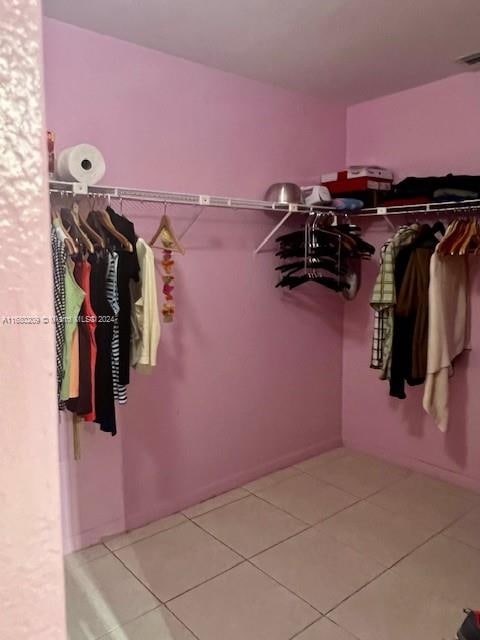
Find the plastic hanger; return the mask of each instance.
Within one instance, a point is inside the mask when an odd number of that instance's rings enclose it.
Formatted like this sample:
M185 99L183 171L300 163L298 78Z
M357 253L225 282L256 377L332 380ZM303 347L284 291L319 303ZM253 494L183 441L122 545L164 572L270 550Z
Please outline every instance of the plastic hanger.
M165 250L179 253L183 255L185 254L185 249L176 236L170 219L166 213L167 208L167 204L164 202L164 213L160 221L159 226L149 243L150 247L154 247L157 239L160 238L162 246L156 248L161 248Z

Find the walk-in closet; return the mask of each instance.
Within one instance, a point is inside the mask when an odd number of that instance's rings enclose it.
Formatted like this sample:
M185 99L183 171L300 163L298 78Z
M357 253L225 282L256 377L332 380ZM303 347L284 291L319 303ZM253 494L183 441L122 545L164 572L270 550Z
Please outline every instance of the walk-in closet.
M480 640L480 8L477 0L370 1L190 0L73 2L65 0L0 0L0 247L3 443L1 457L0 638L9 640Z

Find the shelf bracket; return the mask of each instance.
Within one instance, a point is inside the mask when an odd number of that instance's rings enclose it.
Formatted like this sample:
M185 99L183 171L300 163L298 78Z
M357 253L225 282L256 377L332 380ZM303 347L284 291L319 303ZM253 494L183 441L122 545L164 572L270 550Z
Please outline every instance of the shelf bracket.
M385 207L379 207L378 210L378 215L381 215L384 219L388 226L392 231L393 231L397 230L395 226L389 218L387 212L387 208Z
M180 241L195 223L196 223L202 214L204 210L204 206L202 206L193 218L187 225L180 235L177 236Z
M285 223L290 217L294 213L298 211L297 205L293 204L289 204L289 208L287 213L285 215L273 229L264 239L256 249L255 248L254 254L258 254L261 250L267 243L275 234Z

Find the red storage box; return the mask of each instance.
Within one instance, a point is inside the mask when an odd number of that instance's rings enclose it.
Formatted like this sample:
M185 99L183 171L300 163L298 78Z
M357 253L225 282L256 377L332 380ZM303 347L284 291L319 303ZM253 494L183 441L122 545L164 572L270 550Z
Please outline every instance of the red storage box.
M365 177L358 177L360 178L345 179L341 179L331 182L325 183L332 195L336 195L369 190L382 191L389 191L392 185L391 181L383 180L375 180Z

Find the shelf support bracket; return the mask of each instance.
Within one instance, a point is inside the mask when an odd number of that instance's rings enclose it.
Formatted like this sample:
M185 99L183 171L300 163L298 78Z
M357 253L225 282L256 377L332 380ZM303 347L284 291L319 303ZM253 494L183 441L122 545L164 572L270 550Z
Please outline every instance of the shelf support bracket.
M273 229L264 239L256 249L255 248L254 254L258 254L261 250L267 243L275 234L285 223L290 217L294 213L298 210L296 204L289 204L289 210L285 215Z
M388 226L392 231L395 231L396 229L395 225L391 221L388 216L386 207L379 207L378 210L378 215L381 215L384 219Z
M177 236L180 241L195 223L196 223L202 214L204 210L204 206L202 206L193 218L187 225L180 235Z

